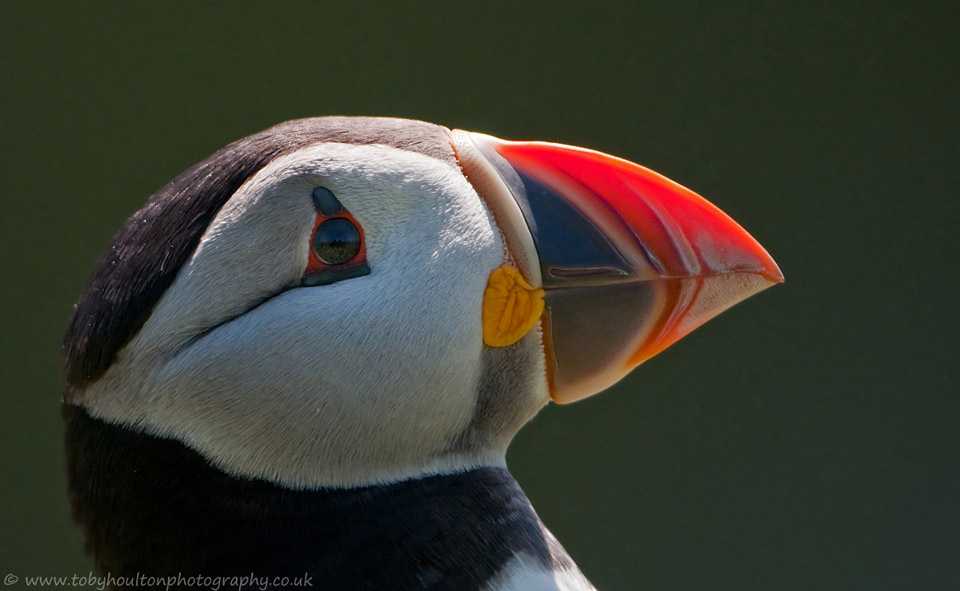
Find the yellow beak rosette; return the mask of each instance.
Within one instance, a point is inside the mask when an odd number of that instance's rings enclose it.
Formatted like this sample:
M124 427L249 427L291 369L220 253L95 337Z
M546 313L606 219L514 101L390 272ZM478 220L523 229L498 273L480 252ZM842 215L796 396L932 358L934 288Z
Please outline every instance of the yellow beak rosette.
M504 265L491 272L484 294L482 310L483 342L488 346L501 347L512 345L521 339L539 321L544 309L544 290L532 287L515 267Z

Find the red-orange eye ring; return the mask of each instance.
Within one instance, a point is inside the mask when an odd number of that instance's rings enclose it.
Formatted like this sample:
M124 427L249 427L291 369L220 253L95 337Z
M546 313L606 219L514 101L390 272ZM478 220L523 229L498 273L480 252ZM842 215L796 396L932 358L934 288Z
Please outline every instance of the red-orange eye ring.
M368 274L370 270L366 261L366 251L364 235L361 225L340 203L330 190L319 187L313 191L313 199L317 213L311 238L308 261L303 280L304 285L321 285Z

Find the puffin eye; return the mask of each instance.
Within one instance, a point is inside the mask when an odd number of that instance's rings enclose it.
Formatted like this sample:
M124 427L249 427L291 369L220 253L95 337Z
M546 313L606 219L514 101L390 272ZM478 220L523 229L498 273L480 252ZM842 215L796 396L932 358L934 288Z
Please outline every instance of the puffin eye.
M316 228L313 239L313 248L315 253L320 260L330 265L342 265L352 260L361 250L361 238L359 230L349 219L339 217L325 220Z
M366 260L366 250L362 228L358 222L329 189L317 186L312 193L316 215L308 262L301 284L307 286L325 285L369 274L370 270Z

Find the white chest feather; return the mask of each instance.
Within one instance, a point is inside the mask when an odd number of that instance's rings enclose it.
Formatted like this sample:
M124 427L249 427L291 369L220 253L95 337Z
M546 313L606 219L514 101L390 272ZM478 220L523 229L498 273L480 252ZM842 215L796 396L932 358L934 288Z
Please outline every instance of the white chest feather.
M523 554L518 554L503 568L501 572L484 587L484 591L596 591L595 588L572 563L569 567L555 566L551 569L546 569L538 562Z

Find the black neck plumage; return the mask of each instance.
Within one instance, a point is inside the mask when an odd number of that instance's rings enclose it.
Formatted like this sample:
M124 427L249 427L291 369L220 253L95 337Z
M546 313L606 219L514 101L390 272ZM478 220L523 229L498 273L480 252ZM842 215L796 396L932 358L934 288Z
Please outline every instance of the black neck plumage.
M252 575L273 581L275 577L309 577L313 589L479 589L520 552L549 569L560 549L554 547L518 484L505 469L485 468L452 475L441 475L387 485L352 489L290 490L264 481L237 479L215 469L201 456L180 443L134 432L90 417L83 409L65 405L69 484L74 516L86 533L88 549L102 573L120 577L169 577L199 575L213 577Z

